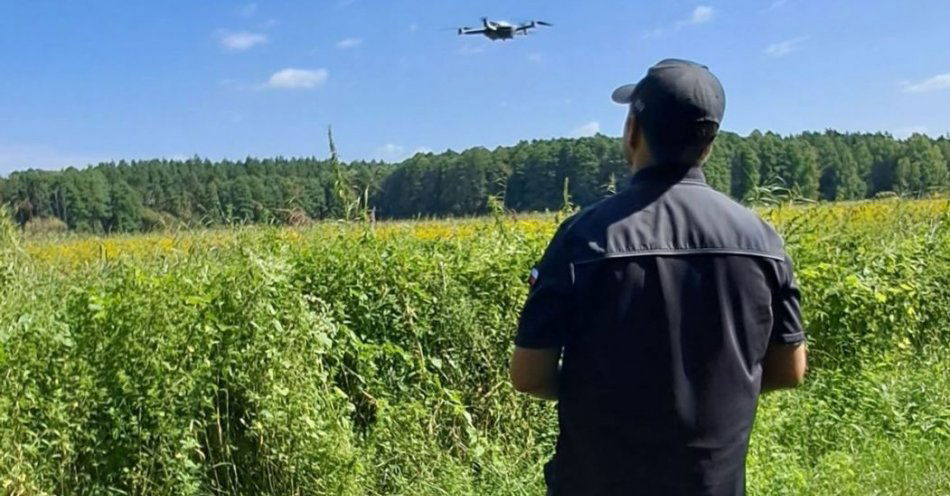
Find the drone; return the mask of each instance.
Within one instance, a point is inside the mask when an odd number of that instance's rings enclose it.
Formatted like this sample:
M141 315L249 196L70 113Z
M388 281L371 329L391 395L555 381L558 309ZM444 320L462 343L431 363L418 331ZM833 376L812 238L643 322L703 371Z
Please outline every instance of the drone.
M499 40L507 40L512 39L517 35L528 35L528 30L541 26L552 26L552 24L542 21L529 21L516 26L506 21L492 21L487 18L482 17L483 28L481 29L467 27L459 28L458 35L483 35L494 41Z

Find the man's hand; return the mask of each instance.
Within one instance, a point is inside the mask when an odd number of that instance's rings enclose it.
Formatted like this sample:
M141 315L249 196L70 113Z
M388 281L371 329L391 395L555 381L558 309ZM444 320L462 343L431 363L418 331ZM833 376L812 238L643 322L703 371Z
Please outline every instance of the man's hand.
M556 401L558 396L558 363L561 353L560 349L538 349L522 348L516 346L510 362L510 374L513 386L517 391L546 400Z
M762 392L766 392L781 389L787 389L797 387L803 382L807 366L806 349L803 343L789 345L781 344L770 344L767 350L762 363L763 370L762 379Z

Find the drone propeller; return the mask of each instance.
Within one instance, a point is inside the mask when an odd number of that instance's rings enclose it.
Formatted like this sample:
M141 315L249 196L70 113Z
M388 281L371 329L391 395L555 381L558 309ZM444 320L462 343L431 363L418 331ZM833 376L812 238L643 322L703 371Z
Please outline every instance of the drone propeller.
M552 26L554 25L545 21L529 20L525 20L527 21L520 22L517 28L527 34L528 30L540 26Z

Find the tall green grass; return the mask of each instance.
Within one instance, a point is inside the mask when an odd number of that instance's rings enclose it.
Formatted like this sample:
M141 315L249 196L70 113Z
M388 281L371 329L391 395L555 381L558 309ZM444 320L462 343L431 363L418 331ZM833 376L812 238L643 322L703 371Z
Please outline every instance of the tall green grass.
M526 289L523 279L555 227L552 219L518 223L487 220L458 224L364 226L329 224L300 231L260 228L192 235L169 250L93 257L82 263L39 263L9 225L0 223L0 494L454 494L543 494L540 466L550 454L557 431L554 406L517 396L508 385L506 365L514 326ZM896 202L784 209L769 214L786 236L799 270L813 365L804 388L768 395L761 402L749 457L749 487L751 494L950 494L950 362L950 238L947 202Z

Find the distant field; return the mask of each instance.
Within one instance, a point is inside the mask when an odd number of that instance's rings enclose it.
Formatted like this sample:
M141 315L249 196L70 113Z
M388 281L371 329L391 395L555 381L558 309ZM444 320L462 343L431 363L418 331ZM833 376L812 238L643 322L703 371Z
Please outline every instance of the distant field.
M517 396L508 384L506 364L517 317L526 292L525 277L556 227L554 215L463 220L364 224L322 223L301 229L263 227L103 238L25 239L4 219L0 234L0 494L153 494L542 495L541 466L551 452L557 425L553 406ZM802 287L812 366L804 388L763 397L750 450L748 485L752 495L950 495L950 209L948 199L778 207L760 212L784 234Z

